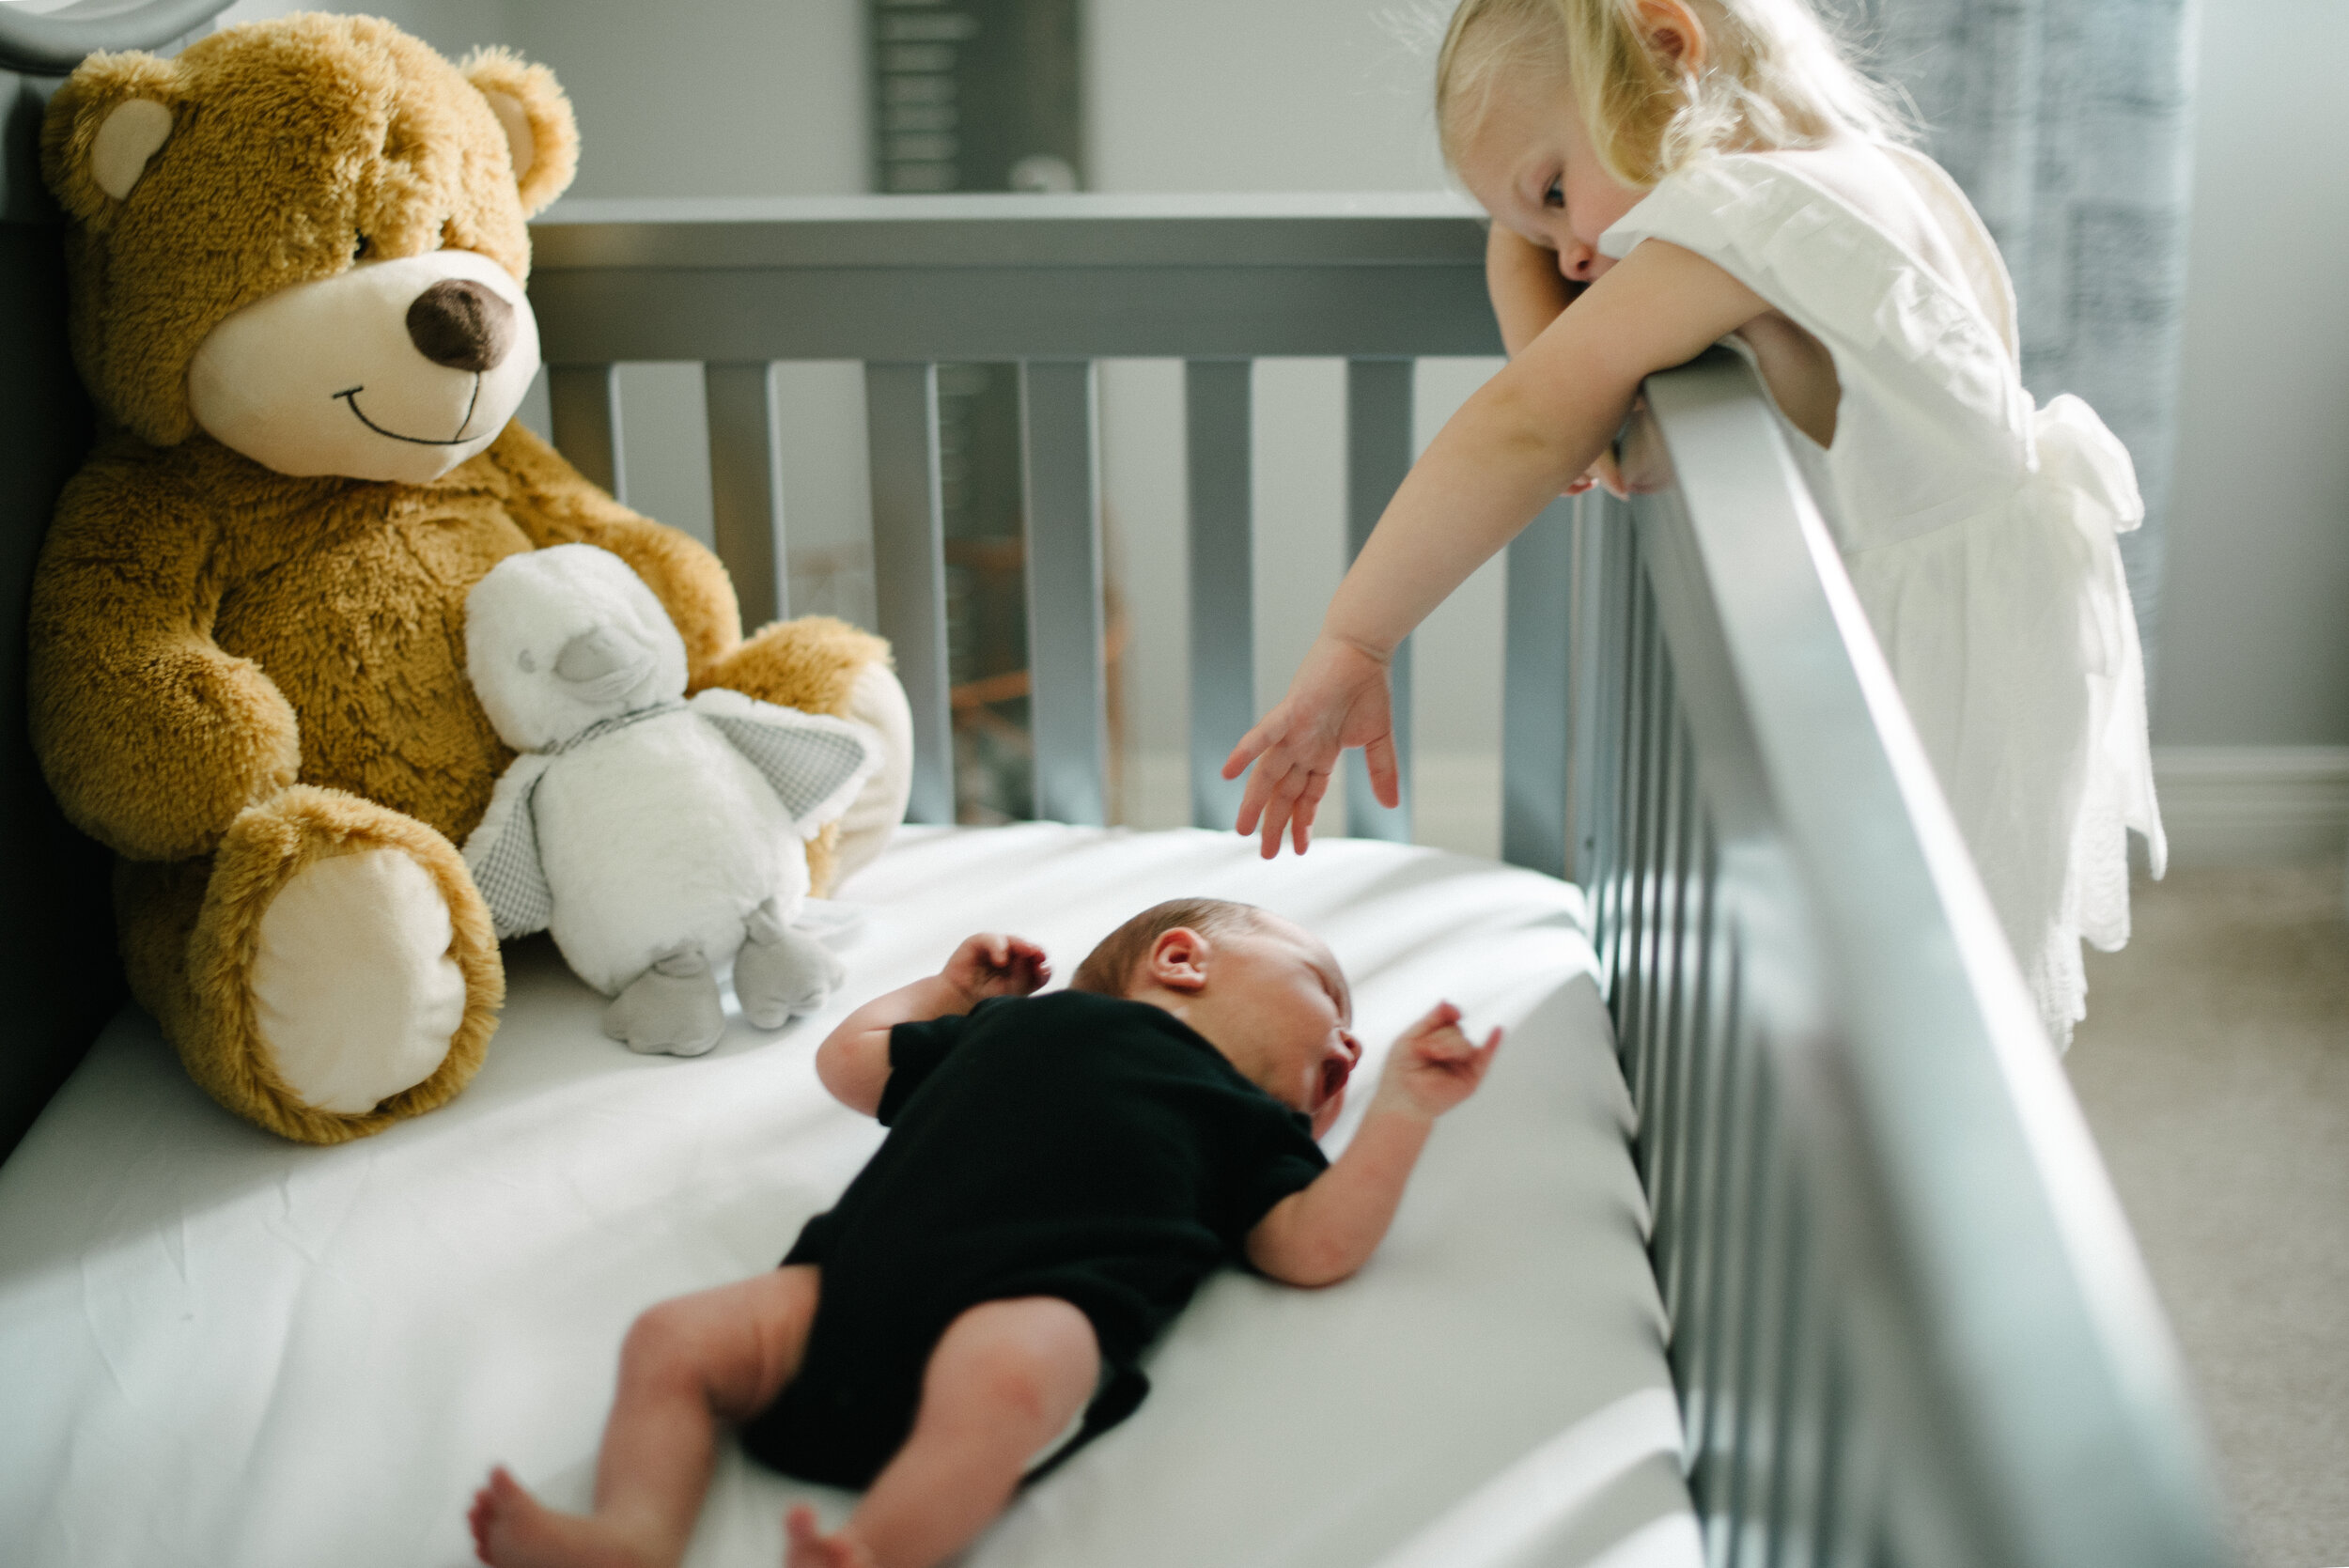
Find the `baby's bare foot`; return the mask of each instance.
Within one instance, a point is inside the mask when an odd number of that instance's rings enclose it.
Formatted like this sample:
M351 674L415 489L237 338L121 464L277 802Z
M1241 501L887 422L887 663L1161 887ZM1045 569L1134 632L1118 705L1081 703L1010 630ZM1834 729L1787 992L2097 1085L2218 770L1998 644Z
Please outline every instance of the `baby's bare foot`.
M475 1498L467 1517L479 1559L493 1568L646 1568L652 1560L593 1518L558 1513L541 1506L503 1467L496 1467Z
M804 1504L792 1508L786 1517L787 1543L786 1568L878 1568L869 1549L844 1529L828 1537L819 1534L815 1512Z

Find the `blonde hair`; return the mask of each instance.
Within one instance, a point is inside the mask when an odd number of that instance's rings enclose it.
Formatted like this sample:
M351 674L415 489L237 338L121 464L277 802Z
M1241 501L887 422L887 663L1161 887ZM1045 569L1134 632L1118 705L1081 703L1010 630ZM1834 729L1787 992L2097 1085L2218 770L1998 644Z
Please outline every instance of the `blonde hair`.
M1640 0L1461 0L1442 42L1437 64L1436 116L1446 160L1456 169L1461 143L1481 121L1498 78L1526 67L1549 70L1569 88L1584 117L1594 148L1611 176L1627 186L1645 189L1700 156L1720 149L1762 150L1818 146L1845 133L1880 141L1907 141L1914 133L1897 94L1860 72L1806 0L1684 0L1704 31L1700 68L1692 72L1651 48Z

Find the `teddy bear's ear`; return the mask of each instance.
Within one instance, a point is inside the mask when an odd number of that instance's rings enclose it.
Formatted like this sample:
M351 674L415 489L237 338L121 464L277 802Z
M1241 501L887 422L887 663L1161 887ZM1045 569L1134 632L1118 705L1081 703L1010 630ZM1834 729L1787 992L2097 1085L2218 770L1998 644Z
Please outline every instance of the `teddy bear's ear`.
M552 72L542 65L529 64L504 48L490 47L475 51L459 67L466 78L482 93L506 133L511 153L515 179L526 217L544 210L571 182L576 167L578 138L572 109Z
M179 105L179 72L173 63L145 53L95 54L83 62L52 99L44 117L42 139L43 174L49 186L71 216L87 224L123 201L171 133Z

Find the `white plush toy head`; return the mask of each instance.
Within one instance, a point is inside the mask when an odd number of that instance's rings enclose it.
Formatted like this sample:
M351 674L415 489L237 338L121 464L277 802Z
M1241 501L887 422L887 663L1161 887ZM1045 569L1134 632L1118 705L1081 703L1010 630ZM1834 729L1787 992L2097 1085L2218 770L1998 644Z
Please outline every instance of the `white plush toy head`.
M684 643L658 599L622 560L594 545L571 544L509 556L473 587L466 601L467 671L483 707L501 738L520 752L546 751L605 721L682 697L688 677Z

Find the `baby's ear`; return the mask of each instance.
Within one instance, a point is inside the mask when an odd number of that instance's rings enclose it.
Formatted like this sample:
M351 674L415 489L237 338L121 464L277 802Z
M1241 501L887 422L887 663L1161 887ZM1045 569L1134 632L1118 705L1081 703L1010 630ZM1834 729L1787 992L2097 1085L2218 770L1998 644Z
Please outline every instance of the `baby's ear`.
M177 65L147 53L95 54L83 62L52 98L45 114L41 139L44 180L70 216L85 224L100 221L119 208L171 134L179 108L180 75Z
M474 51L459 68L485 98L507 138L516 183L525 216L536 216L569 185L577 168L578 138L574 115L566 96L548 67L527 62L505 48L492 46Z

